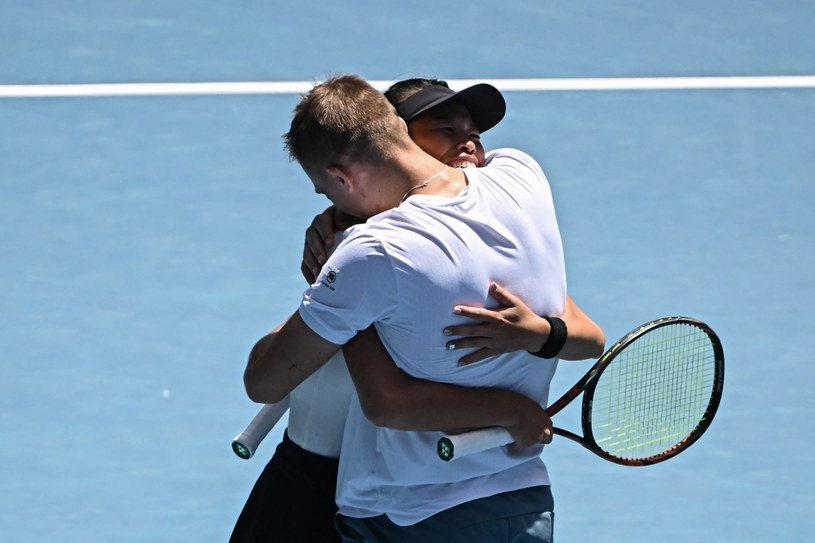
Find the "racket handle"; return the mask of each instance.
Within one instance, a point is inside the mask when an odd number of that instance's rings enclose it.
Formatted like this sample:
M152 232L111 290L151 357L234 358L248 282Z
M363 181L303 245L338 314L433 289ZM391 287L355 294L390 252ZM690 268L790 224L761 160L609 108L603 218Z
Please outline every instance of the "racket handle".
M244 459L248 459L252 457L257 447L273 428L288 409L289 405L289 397L277 403L264 405L249 424L244 431L234 438L232 442L232 448L236 455Z
M489 449L509 444L515 441L507 429L503 427L493 427L459 434L442 437L438 442L437 449L438 454L441 459L447 461L464 456Z

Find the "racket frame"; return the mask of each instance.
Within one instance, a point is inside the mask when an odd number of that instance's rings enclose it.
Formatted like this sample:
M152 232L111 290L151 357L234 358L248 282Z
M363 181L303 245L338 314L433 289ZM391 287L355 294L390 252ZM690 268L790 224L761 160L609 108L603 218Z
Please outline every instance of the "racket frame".
M625 466L644 466L659 463L675 456L689 447L700 438L710 425L719 407L723 390L724 374L724 354L721 342L717 334L706 323L690 317L672 316L658 319L644 324L625 335L606 351L590 370L569 390L546 410L550 417L557 413L582 393L581 428L584 436L556 427L552 428L554 433L576 442L603 459ZM686 436L675 445L657 454L644 458L622 458L602 449L596 442L591 425L591 418L594 393L600 377L624 349L643 335L661 327L681 324L693 326L705 333L710 340L714 359L714 372L710 397L705 410L697 426Z
M650 321L636 328L624 336L603 354L589 371L572 387L545 410L550 417L558 413L578 396L583 394L581 418L582 436L561 428L553 427L553 433L572 440L607 461L626 466L646 466L664 461L675 456L692 445L709 427L719 406L723 390L724 372L724 355L721 341L713 330L705 323L691 317L671 316ZM605 451L597 444L591 426L592 407L595 390L602 374L625 348L642 336L658 328L674 324L694 326L708 336L713 351L714 367L710 398L700 421L688 435L667 450L645 458L623 458ZM513 439L506 428L496 427L441 438L437 445L437 454L443 461L450 461L455 457L512 443Z

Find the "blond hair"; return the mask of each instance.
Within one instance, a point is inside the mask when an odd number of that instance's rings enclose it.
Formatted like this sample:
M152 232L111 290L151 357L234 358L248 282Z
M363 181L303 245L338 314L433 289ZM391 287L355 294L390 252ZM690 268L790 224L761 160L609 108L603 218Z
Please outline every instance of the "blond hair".
M322 169L344 158L353 161L377 162L387 160L392 157L394 148L408 136L400 129L399 121L394 108L385 97L362 78L354 75L341 75L332 77L314 87L303 96L294 110L290 129L284 136L285 147L291 159L299 162L304 169L315 170Z

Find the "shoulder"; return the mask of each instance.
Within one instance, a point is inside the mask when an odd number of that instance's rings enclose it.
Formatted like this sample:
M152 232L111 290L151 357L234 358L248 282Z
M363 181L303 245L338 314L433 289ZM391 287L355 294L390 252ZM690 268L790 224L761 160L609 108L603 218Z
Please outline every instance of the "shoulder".
M310 288L311 296L322 300L328 298L350 300L349 305L368 299L368 295L375 290L374 286L390 289L394 278L392 259L381 240L371 232L369 227L355 227L354 231L349 233L336 248L321 269L315 282Z
M342 240L336 247L331 256L335 261L350 261L368 258L372 256L385 253L384 251L376 223L363 223L365 224L356 225L344 232Z
M392 245L405 237L405 229L400 229L394 219L399 215L391 212L386 212L370 218L367 222L354 226L346 231L342 240L331 255L328 262L339 268L353 268L367 276L383 273L390 269L393 265Z
M502 182L508 182L513 180L522 184L532 186L548 185L548 181L541 167L535 159L525 152L516 149L504 148L493 150L487 155L485 165L480 170Z
M486 156L484 167L497 168L522 168L532 170L542 174L542 169L539 164L533 157L521 150L510 148L501 148L490 151Z

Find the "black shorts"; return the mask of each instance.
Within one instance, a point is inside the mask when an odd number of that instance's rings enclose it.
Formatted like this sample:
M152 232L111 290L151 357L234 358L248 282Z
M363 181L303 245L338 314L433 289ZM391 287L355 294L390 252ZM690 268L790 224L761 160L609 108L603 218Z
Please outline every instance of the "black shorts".
M274 454L255 484L233 530L229 543L268 543L272 542L289 543L337 543L341 540L334 525L337 508L335 500L338 466L338 459L326 457L306 451L297 445L284 433L283 441L279 444Z

